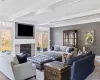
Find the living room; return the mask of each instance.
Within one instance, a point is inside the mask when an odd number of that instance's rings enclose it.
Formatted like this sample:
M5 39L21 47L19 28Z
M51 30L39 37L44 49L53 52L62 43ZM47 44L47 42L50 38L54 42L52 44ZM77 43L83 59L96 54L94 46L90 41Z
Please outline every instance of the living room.
M85 1L79 0L27 0L20 0L22 1L17 0L13 1L14 0L7 1L9 0L1 0L0 3L0 56L0 80L100 80L100 51L99 49L100 45L99 40L100 42L99 32L100 34L100 1L98 0L83 0Z

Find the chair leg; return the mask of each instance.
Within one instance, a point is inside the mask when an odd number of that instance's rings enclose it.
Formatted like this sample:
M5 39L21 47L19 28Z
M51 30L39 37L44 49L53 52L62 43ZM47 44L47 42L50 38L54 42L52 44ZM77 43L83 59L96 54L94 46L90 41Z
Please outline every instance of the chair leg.
M36 80L36 75L34 76L35 78Z
M24 80L28 80L34 77L36 80L36 76L36 75L29 78L28 78Z

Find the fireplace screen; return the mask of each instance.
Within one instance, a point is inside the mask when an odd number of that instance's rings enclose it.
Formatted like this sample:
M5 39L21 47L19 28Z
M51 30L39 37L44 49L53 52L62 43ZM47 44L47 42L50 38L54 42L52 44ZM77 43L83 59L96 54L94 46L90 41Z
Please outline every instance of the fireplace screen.
M31 56L31 44L20 44L20 53L23 53L29 55L27 56Z

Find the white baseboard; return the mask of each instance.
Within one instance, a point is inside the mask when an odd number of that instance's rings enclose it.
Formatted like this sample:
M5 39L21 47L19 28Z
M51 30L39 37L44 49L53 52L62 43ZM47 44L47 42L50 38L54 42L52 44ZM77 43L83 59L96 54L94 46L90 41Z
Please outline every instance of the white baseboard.
M95 59L96 61L100 62L100 56L97 56L96 54Z

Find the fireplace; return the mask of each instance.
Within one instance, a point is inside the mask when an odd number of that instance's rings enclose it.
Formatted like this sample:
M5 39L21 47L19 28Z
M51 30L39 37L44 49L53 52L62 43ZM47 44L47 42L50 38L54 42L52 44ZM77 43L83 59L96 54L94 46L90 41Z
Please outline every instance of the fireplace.
M28 56L31 56L31 44L20 44L20 53L28 54Z
M15 54L23 53L27 53L29 57L30 56L34 56L35 54L35 44L16 44L15 47Z

